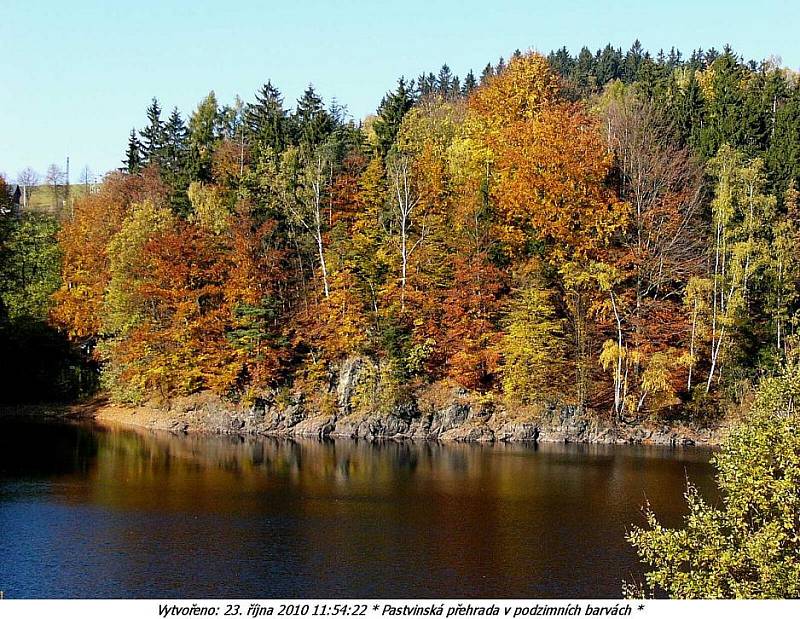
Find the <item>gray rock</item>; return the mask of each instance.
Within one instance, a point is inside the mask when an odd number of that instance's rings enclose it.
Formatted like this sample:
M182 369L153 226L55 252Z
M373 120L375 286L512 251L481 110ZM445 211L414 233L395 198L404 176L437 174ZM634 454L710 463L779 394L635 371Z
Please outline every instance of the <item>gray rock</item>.
M354 392L364 364L364 359L360 357L353 357L344 361L340 367L338 379L336 386L337 403L342 415L348 415L352 409L351 401Z
M328 436L333 431L335 420L332 416L321 415L304 419L291 428L290 434L298 436L323 438Z

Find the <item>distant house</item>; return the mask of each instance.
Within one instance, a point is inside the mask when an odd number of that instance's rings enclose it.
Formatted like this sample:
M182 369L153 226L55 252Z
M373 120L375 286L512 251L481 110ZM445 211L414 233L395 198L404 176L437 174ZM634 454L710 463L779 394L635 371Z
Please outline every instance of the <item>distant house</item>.
M21 187L17 184L8 184L6 187L8 194L8 202L5 204L0 204L0 211L4 214L19 214L22 192Z

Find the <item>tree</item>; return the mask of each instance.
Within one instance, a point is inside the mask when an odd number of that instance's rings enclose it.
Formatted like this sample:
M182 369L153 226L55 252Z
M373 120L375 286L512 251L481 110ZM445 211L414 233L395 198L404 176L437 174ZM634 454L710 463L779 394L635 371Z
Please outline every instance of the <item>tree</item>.
M772 242L770 247L768 268L770 284L766 294L766 307L774 326L775 340L775 348L779 359L783 362L789 353L789 343L793 330L800 294L800 260L797 255L796 249L800 240L800 216L797 190L794 181L791 181L782 198L787 215L780 219L774 228Z
M563 292L564 305L571 318L567 323L572 331L573 348L570 353L576 368L579 406L587 404L590 357L588 318L592 296L597 294L596 280L588 272L589 265L605 251L614 234L627 227L629 207L616 196L609 183L614 161L603 139L597 120L580 105L567 102L561 97L558 79L542 56L531 54L512 61L504 71L475 92L469 101L467 124L470 137L483 146L484 166L490 170L489 193L497 215L495 221L496 233L508 256L518 260L538 255L559 275L557 284Z
M283 100L279 90L269 81L256 94L256 102L247 106L244 115L244 122L247 129L248 138L256 148L267 148L276 153L280 153L289 144L290 136L288 116L283 106Z
M141 147L144 163L154 165L158 167L162 166L162 159L167 137L164 122L161 118L161 108L157 99L153 98L146 111L149 124L140 131L141 141Z
M122 161L128 173L134 174L139 172L144 162L143 147L137 135L136 130L132 128L129 137L125 159Z
M800 391L800 371L796 365L790 365L782 376L762 381L752 407L741 424L734 428L723 443L721 452L713 458L722 501L719 507L708 503L690 482L686 494L689 512L683 529L670 529L663 526L649 507L645 511L647 527L634 527L628 538L647 567L646 586L655 593L664 593L675 598L797 598L800 594L800 439L796 406ZM638 597L647 591L628 586L627 594Z
M211 169L214 147L218 139L220 124L219 108L215 93L211 91L199 104L189 120L188 137L188 146L191 155L192 179L207 182L211 180Z
M731 336L750 304L750 294L754 279L760 276L768 260L768 245L766 235L774 218L776 199L764 193L766 180L763 170L763 161L757 158L747 162L742 153L725 144L708 164L716 181L715 194L711 207L714 237L711 342L709 374L706 383L706 394L710 391L715 372L721 377L723 361L731 343Z
M39 175L32 167L26 167L18 174L17 179L18 184L22 187L22 206L27 209L30 197L34 189L38 186L39 180Z
M478 87L478 83L472 70L470 70L467 74L465 78L461 93L463 96L467 96L471 94L474 89Z
M613 350L617 355L615 377L615 398L617 413L622 413L623 407L639 409L645 402L640 396L626 402L633 389L627 389L643 378L649 358L674 348L685 332L685 315L680 306L683 291L689 279L699 274L703 266L703 235L699 233L701 225L698 215L702 204L702 170L686 147L681 147L676 130L670 120L651 103L618 83L605 91L602 116L609 146L615 154L620 198L631 204L630 225L617 237L622 251L615 257L619 294L610 287L612 311L617 330L614 346L606 346L603 356L607 363ZM682 366L674 365L675 371L682 371Z
M397 89L385 95L377 111L378 117L373 125L374 130L377 137L377 149L380 156L385 157L396 140L403 118L413 105L413 99L404 79L401 77L398 81Z
M313 148L323 143L333 131L335 127L334 118L324 107L322 99L315 91L312 85L309 85L302 96L297 102L296 110L292 118L296 133L298 143L308 148Z
M392 204L399 230L401 271L400 275L401 291L401 302L404 308L405 302L405 294L408 276L409 259L425 238L427 230L423 220L420 224L418 219L414 219L414 213L420 203L420 199L417 189L414 175L412 159L407 153L396 153L388 163L388 175L392 193Z
M329 148L319 147L310 152L293 147L284 152L281 168L282 193L283 205L292 222L302 227L313 240L320 267L323 294L326 298L330 296L330 291L325 243L326 232L332 218L331 205L329 198L331 171L334 162ZM326 217L326 204L328 208L328 216Z
M81 171L80 179L84 187L84 193L87 194L90 192L91 188L94 183L94 174L88 165L84 165Z
M48 186L50 190L52 198L52 205L55 210L63 203L65 174L61 168L56 164L51 164L46 171L45 182Z
M558 395L566 358L563 324L563 320L558 318L555 307L551 299L551 292L534 283L519 291L511 302L502 346L503 356L502 378L504 394L515 402L532 403L549 395Z
M107 176L99 191L82 197L76 201L72 215L63 224L58 236L62 258L60 287L54 296L53 318L55 323L65 330L74 340L91 346L102 332L103 312L106 291L110 278L110 257L106 248L119 230L131 205L149 200L158 206L167 200L166 190L153 172L145 170L141 176L116 173Z

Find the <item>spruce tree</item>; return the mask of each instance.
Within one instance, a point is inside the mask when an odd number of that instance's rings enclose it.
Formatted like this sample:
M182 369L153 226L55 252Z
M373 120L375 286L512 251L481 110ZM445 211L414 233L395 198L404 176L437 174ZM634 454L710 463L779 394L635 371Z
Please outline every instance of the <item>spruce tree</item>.
M548 62L552 68L563 77L567 77L571 75L574 67L575 62L572 57L567 48L564 46L557 51L549 53ZM487 65L486 69L484 69L484 76L488 70L491 69L491 65ZM482 75L481 82L482 84L485 78Z
M244 121L248 137L255 150L271 149L276 153L282 152L290 140L289 121L287 113L283 106L283 99L279 90L269 80L256 95L256 102L247 106L244 116Z
M468 96L477 86L477 81L472 70L470 70L465 77L463 86L461 90L463 96Z
M433 73L424 73L419 76L416 81L416 97L420 99L426 97L436 90L437 87L436 82L436 78Z
M494 68L491 63L487 63L482 72L480 80L480 84L482 85L486 84L489 79L494 75Z
M377 149L380 156L385 157L395 140L403 118L413 105L413 99L404 78L400 77L396 90L385 95L377 111L378 117L373 126L378 140Z
M638 39L636 39L624 58L623 69L623 81L626 83L631 83L636 80L642 63L644 59L644 51L640 42Z
M739 148L747 145L745 139L746 135L742 104L743 98L742 88L743 76L743 68L729 48L725 53L714 60L712 65L711 84L712 96L705 99L704 122L698 145L702 155L712 157L724 143Z
M153 98L151 103L147 110L148 125L140 132L142 144L143 159L145 163L155 165L160 167L162 163L162 157L166 139L165 132L164 123L161 119L161 108L156 98Z
M185 215L190 207L187 192L190 181L188 131L182 118L177 108L173 109L164 127L165 137L165 143L163 160L161 170L162 178L170 191L170 202L174 211L179 214Z
M454 77L448 65L443 64L436 78L436 90L440 96L446 99L450 98L453 90L453 83Z
M298 101L296 109L292 119L298 144L314 147L322 143L335 129L333 118L325 108L322 99L315 91L312 85L309 85L304 94Z
M133 174L137 173L141 170L143 161L142 150L142 145L138 138L135 128L132 128L129 137L125 158L123 163L128 173Z
M683 87L678 89L672 103L672 115L675 120L676 126L684 144L688 144L692 146L697 146L699 139L699 134L703 124L703 118L704 102L701 88L696 76L696 71L690 69L687 82Z
M177 108L174 107L165 125L165 167L172 170L176 170L180 168L184 165L188 146L187 142L188 132L184 122Z

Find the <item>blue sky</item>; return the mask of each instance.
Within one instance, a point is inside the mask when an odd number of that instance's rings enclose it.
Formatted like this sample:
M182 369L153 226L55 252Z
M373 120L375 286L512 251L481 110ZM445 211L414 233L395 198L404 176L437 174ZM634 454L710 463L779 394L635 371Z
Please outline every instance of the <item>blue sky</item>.
M142 126L146 104L156 95L166 110L176 105L185 115L213 88L221 102L231 101L237 93L247 102L262 83L271 78L291 106L310 81L327 100L335 96L357 119L374 111L383 93L402 75L413 77L424 71L436 71L444 61L460 76L472 67L478 74L484 65L519 48L547 52L564 44L575 53L584 43L594 49L608 42L627 49L637 36L651 52L674 45L685 51L731 43L739 54L758 59L777 54L791 68L800 69L800 2L796 0L679 0L663 1L505 0L403 0L390 3L348 0L260 2L254 0L206 1L135 0L131 2L16 0L0 0L3 35L0 39L0 171L13 179L19 170L30 164L42 174L50 162L62 164L69 154L74 182L84 164L101 173L119 165L130 128Z

